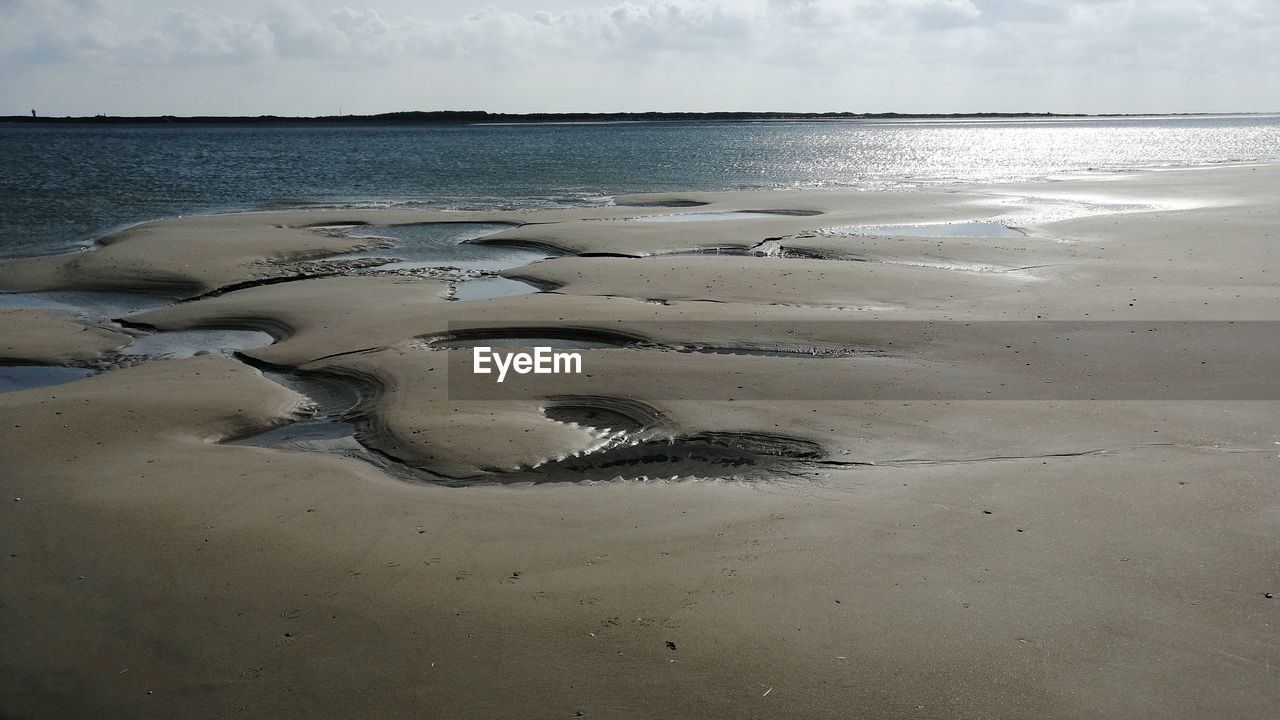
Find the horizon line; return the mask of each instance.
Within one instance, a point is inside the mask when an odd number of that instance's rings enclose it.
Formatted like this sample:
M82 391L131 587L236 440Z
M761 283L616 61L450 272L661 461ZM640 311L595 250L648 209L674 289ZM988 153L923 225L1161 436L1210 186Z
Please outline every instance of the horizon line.
M492 112L481 110L394 111L381 113L298 116L267 114L253 115L142 115L44 116L33 110L31 115L0 115L0 122L17 123L150 123L353 122L365 121L378 122L445 123L464 124L487 123L605 122L612 121L634 122L792 120L870 120L1025 119L1227 117L1273 115L1275 111L1143 113L1071 113L1042 111L942 113L867 112L707 111L530 112L526 113Z

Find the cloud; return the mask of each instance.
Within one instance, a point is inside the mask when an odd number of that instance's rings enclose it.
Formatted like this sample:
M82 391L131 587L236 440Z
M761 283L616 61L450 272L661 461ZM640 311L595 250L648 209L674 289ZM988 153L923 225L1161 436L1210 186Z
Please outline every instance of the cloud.
M372 9L337 8L320 14L297 3L273 2L253 18L231 18L214 9L188 8L168 10L152 28L130 31L112 22L103 4L89 0L4 0L3 13L13 17L7 25L25 30L0 36L0 55L19 56L37 47L45 49L42 60L75 62L90 59L85 51L103 51L95 60L123 63L250 62L268 57L321 57L392 61L400 57L418 55L520 56L550 50L585 57L629 56L670 52L706 55L715 52L749 55L752 45L770 40L780 19L788 30L826 22L828 31L837 31L864 21L879 25L900 22L926 27L945 27L971 20L979 14L970 0L855 0L845 2L794 0L790 2L745 0L652 0L551 12L519 13L488 6L443 23L408 17L389 18Z
M1178 48L1183 62L1213 62L1215 54L1234 57L1241 41L1274 60L1275 50L1264 51L1265 34L1280 28L1280 4L1270 0L1077 0L1068 3L1043 0L648 0L549 12L519 13L490 6L441 22L347 7L318 12L296 2L275 1L252 17L229 17L214 9L184 8L168 10L151 28L134 29L115 23L107 0L2 0L0 10L6 29L0 32L0 56L39 62L191 63L249 63L275 58L322 58L388 63L412 57L528 57L547 52L590 60L652 56L665 53L742 58L760 54L857 57L859 48L904 53L904 58L929 57L963 37L981 47L998 41L1009 51L1088 64L1114 54L1128 58L1140 49L1162 64L1171 59L1167 48Z
M233 19L196 8L170 11L157 29L139 39L131 39L129 52L134 58L163 62L249 62L269 57L273 52L274 38L269 28L260 23Z
M111 57L118 50L122 34L107 16L106 6L95 0L3 0L0 4L0 58L7 57L18 62L92 61Z
M16 79L33 77L37 67L54 68L65 77L90 77L106 72L143 75L196 68L214 78L220 70L263 84L285 85L302 76L321 84L344 72L430 94L445 88L461 97L465 86L503 87L507 97L572 96L578 108L593 102L593 90L573 89L572 78L609 78L615 84L644 79L651 95L642 105L667 108L675 85L700 102L754 102L795 108L797 96L838 109L862 102L867 96L917 98L916 108L976 87L989 94L1003 89L1038 98L1048 77L1086 94L1092 85L1124 86L1175 82L1181 89L1218 84L1213 77L1254 78L1280 68L1280 3L1273 0L670 0L558 1L559 10L512 10L505 0L421 18L371 6L387 0L352 0L357 6L322 7L323 0L271 0L261 7L193 0L194 7L179 7L157 0L0 0L0 60ZM1240 108L1254 106L1277 92L1261 89L1252 95L1241 94ZM347 95L368 89L347 87Z

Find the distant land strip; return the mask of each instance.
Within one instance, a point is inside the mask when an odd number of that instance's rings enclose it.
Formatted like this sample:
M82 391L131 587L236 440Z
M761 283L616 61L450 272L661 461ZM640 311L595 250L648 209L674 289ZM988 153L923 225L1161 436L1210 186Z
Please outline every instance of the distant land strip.
M484 111L405 111L367 115L339 115L308 117L293 117L269 115L253 116L120 116L48 117L37 115L0 116L0 122L12 123L59 124L351 124L359 125L470 124L510 123L515 124L640 122L694 122L897 120L1063 119L1102 118L1179 117L1257 115L1266 113L1091 114L1033 113L961 113L943 114L830 112L825 113L753 112L625 112L603 113L492 113Z

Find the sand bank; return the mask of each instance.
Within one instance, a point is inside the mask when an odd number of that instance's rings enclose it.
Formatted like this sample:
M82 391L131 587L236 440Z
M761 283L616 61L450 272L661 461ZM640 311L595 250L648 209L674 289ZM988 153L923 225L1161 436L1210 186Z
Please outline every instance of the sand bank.
M187 218L140 226L77 256L16 261L0 267L0 289L168 290L202 298L128 316L132 332L220 327L268 330L278 341L239 355L143 362L62 386L0 394L5 584L0 585L0 709L9 716L256 717L701 717L1270 718L1280 709L1275 592L1279 591L1276 401L928 400L927 393L1028 381L1027 361L1051 350L907 341L862 320L1271 321L1280 320L1279 167L1234 167L937 193L698 193L618 198L618 207L521 213L289 212ZM500 273L534 280L545 293L450 302L461 272L397 273L310 263L369 243L310 226L448 221L509 223L480 241L540 244L569 254ZM434 345L464 326L507 330L524 323L566 336L631 339L582 351L591 373L512 390L511 399L464 400L449 379L457 352ZM309 402L256 368L329 378L366 388L351 421L380 467L359 457L244 446L233 441L296 420ZM1130 210L1020 227L1018 236L930 238L832 229L994 220L1027 195L1104 202ZM4 313L10 355L64 363L112 352L123 332L61 316ZM763 217L647 222L637 215L764 211ZM1173 385L1203 379L1170 357L1163 367ZM788 350L824 342L851 352L803 357ZM1209 357L1218 349L1204 341L1181 352ZM887 389L879 400L852 394L869 385ZM676 474L680 482L611 481ZM1244 355L1233 372L1258 372Z
M54 310L0 310L0 359L0 363L85 364L99 360L107 353L125 346L132 340L131 336L115 328L76 317L69 312Z

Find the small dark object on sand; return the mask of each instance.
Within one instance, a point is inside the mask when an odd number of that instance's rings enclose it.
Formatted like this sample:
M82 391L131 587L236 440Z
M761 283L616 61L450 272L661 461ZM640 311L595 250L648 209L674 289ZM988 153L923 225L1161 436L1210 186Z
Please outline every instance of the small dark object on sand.
M671 641L666 641L665 644L668 649L672 651L676 651L677 647L675 643Z

